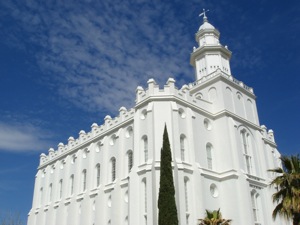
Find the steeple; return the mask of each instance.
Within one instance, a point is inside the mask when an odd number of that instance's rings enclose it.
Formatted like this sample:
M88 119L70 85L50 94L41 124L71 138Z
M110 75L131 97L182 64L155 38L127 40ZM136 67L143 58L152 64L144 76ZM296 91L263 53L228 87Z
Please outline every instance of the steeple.
M199 29L195 35L195 39L199 46L193 48L193 52L191 54L190 63L195 69L195 80L198 80L205 76L206 76L219 69L227 74L231 74L230 65L231 51L228 50L227 46L222 46L219 41L220 33L214 26L209 23L206 14L209 10L205 11L203 8L203 12L198 16L203 16L203 24L199 28Z

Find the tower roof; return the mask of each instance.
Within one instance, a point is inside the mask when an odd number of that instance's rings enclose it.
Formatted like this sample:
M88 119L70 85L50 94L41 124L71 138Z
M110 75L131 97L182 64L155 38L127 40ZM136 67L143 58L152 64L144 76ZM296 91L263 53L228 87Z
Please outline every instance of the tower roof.
M199 14L199 16L203 16L203 23L199 28L199 32L200 30L211 29L215 29L215 27L211 24L209 23L206 15L206 12L210 11L208 10L203 9L203 13Z
M209 23L206 16L204 17L203 18L203 23L199 28L199 32L200 30L211 29L215 29L215 27L211 24Z

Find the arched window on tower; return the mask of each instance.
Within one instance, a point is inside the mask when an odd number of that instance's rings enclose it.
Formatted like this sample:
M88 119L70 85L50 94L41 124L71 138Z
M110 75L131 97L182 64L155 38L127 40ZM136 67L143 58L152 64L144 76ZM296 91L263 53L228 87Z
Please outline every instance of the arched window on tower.
M143 196L142 198L144 201L144 212L145 224L147 224L147 183L146 178L143 178L142 182L143 194L142 192Z
M70 196L72 196L74 192L74 177L73 173L70 177Z
M39 205L41 206L43 203L43 187L40 188L39 199Z
M96 172L95 175L96 173L96 183L95 183L97 188L98 186L99 188L100 182L100 164L98 163L95 168Z
M86 186L87 172L85 168L82 172L82 190L83 192L86 191Z
M207 168L211 170L213 169L213 160L212 153L213 155L212 150L212 146L209 142L206 146L207 162Z
M189 189L188 191L189 187L188 188L189 184L189 179L188 177L184 177L184 188L185 200L186 216L186 224L188 225L189 223L189 214L190 216L189 209Z
M52 183L50 183L49 188L49 199L48 199L50 203L52 200Z
M144 152L144 162L146 163L148 160L148 139L146 135L145 134L142 138L142 148Z
M62 199L63 183L63 181L64 180L60 179L59 184L59 199Z
M111 160L111 182L114 182L116 178L116 159L113 157Z
M252 190L251 193L251 201L252 207L253 217L255 224L256 225L261 225L260 217L259 204L260 197L258 193L257 194L256 190Z
M184 134L181 134L180 137L180 146L181 160L184 161L186 160L186 138Z
M252 174L252 164L251 160L252 160L250 152L250 146L249 144L250 140L250 136L248 132L244 129L241 132L242 143L243 147L244 156L246 167L246 171L248 174Z
M132 150L129 150L127 154L128 158L128 173L130 173L133 166L133 154Z

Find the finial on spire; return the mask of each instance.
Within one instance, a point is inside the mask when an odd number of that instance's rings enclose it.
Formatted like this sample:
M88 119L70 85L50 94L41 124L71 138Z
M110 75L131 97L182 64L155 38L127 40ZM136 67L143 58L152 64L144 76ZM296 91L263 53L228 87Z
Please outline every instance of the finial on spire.
M209 12L209 10L207 10L203 9L203 12L199 14L199 18L201 16L203 16L203 22L207 22L208 21L206 16L206 12Z

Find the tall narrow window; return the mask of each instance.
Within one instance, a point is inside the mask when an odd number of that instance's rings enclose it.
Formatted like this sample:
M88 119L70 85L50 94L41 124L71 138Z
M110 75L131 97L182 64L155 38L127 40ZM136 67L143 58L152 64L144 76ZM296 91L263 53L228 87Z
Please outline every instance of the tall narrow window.
M70 177L70 195L73 195L74 191L74 177L73 173Z
M40 207L43 203L43 187L40 188L39 199L39 201Z
M143 139L143 146L144 154L144 158L145 164L148 160L148 140L147 136L144 136Z
M86 191L86 179L87 173L85 168L82 173L82 191Z
M255 225L260 225L259 221L258 223L259 219L259 213L257 201L259 195L258 194L254 189L251 193L251 198L252 208L253 214L253 218L255 222Z
M144 188L145 192L144 190L144 195L145 209L145 215L147 212L147 187L146 178L144 181Z
M111 181L114 182L116 178L116 159L113 157L111 160Z
M96 186L97 188L100 184L100 164L97 164L96 167Z
M189 193L188 191L189 179L186 177L184 177L184 189L185 199L186 215L186 224L188 225L189 223L189 214L190 216L189 211L189 195L188 197Z
M184 161L185 161L185 137L186 136L182 135L180 137L180 144L181 156L181 160Z
M130 173L133 165L133 153L130 149L128 152L128 173Z
M49 188L49 199L48 199L50 203L52 200L52 183L50 183Z
M188 196L188 179L186 176L184 179L184 184L185 198L185 203L186 211L187 213L189 209Z
M62 193L63 185L63 181L62 178L59 182L59 199L62 199Z
M212 146L209 142L206 146L207 159L207 163L208 169L212 170L213 169L213 165L212 150Z
M247 173L251 174L252 170L251 165L251 155L248 153L250 152L249 147L249 134L247 134L246 130L243 130L241 133L242 137L242 141L244 153L244 155L246 166Z
M147 224L147 207L148 209L147 204L147 183L146 178L143 178L142 181L142 195L144 196L141 196L141 199L143 199L144 206L143 210L144 212L145 224Z

